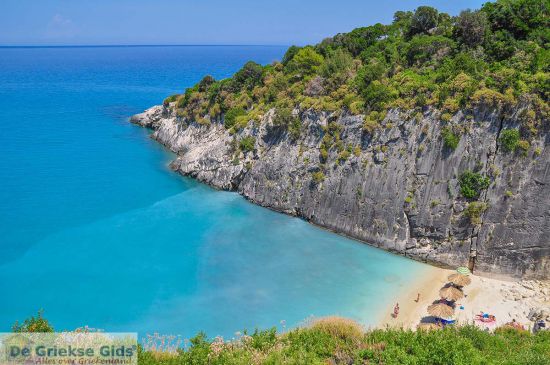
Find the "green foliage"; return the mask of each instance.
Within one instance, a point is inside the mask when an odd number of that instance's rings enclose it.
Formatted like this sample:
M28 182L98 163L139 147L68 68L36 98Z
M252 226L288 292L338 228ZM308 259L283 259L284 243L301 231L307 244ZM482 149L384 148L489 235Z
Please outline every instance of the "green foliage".
M292 45L294 46L290 46L283 57L282 62L282 64L286 66L293 58L300 49L300 47L296 46Z
M54 332L53 327L49 323L47 319L43 318L43 310L39 310L36 317L32 316L24 320L22 324L16 321L12 327L12 332Z
M411 36L418 34L424 33L428 33L428 31L437 26L438 20L438 12L435 8L427 6L421 6L416 9L410 21L409 34Z
M306 327L294 329L284 334L276 334L274 330L256 331L250 336L245 335L242 339L232 342L223 342L219 340L210 340L202 333L192 339L189 348L175 353L164 353L157 351L139 351L138 364L145 365L209 364L214 365L284 364L310 364L314 365L333 364L419 364L435 365L439 364L458 365L481 364L547 364L550 357L550 331L541 331L535 335L525 331L520 331L508 328L499 328L493 333L487 332L474 326L449 326L443 330L427 331L414 331L399 329L380 329L365 332L359 325L350 320L329 317L325 319L321 319Z
M203 92L207 90L211 85L215 83L215 79L211 76L210 75L206 75L199 83L197 86L198 90L198 91Z
M416 35L418 36L413 37L409 43L407 56L409 65L416 65L441 61L443 57L451 53L455 46L454 41L443 36Z
M352 68L353 63L353 59L351 55L347 52L340 48L328 55L325 61L320 68L319 72L322 77L326 79L332 88L335 88L340 85L346 82Z
M457 147L459 143L460 139L460 135L454 133L452 129L447 127L443 129L442 134L443 139L445 147L451 150L455 150Z
M307 109L326 112L340 112L345 110L355 115L367 115L364 130L371 134L381 121L369 115L373 112L384 112L391 108L407 112L417 112L424 108L438 109L445 121L460 111L475 107L490 107L502 114L521 101L526 104L527 116L521 118L520 129L531 137L543 130L544 123L550 113L547 101L550 96L550 58L548 48L550 43L549 4L548 0L497 0L486 4L479 10L466 10L454 17L427 6L421 6L413 12L395 12L393 24L378 24L359 28L327 38L315 46L290 47L281 62L263 66L250 61L231 78L217 81L208 76L181 95L167 98L164 105L175 102L175 112L181 118L206 125L219 122L224 114L227 127L234 133L251 119L259 123L270 108L300 108L300 115ZM293 138L299 138L301 127L299 121L289 118L282 123ZM249 112L248 121L241 110ZM526 147L526 141L519 147Z
M351 68L353 63L353 59L351 55L342 49L338 48L328 56L319 71L321 76L328 79L335 75L344 73L348 72Z
M292 109L288 107L280 107L276 109L273 119L273 124L276 126L280 126L286 128L290 125L295 117L294 117L292 113Z
M257 328L251 336L251 340L250 345L254 350L264 351L268 350L274 346L277 341L277 331L275 327L267 330L260 331Z
M240 150L244 152L250 152L254 150L256 141L254 137L252 136L247 136L245 137L244 137L240 140L239 145Z
M288 127L288 129L291 139L295 140L299 138L301 134L301 127L302 129L301 121L298 117L294 117Z
M490 178L478 173L467 170L460 175L459 179L460 191L462 195L466 198L471 199L477 199L483 190L487 189L490 184Z
M276 109L275 114L273 120L273 125L284 129L288 131L291 139L295 140L298 139L301 133L301 121L298 117L293 115L292 108L283 106Z
M312 174L312 178L315 183L319 183L323 182L325 178L325 174L321 171L317 171L313 173Z
M176 101L179 95L180 94L174 94L164 99L163 104L164 106L168 106L171 103Z
M395 97L395 93L393 89L377 80L369 84L364 91L363 95L366 103L372 110L380 110L384 109L385 105L389 102Z
M530 148L530 144L529 141L525 140L520 140L517 144L517 148L522 151L523 156L524 155L528 155L527 154Z
M494 2L488 2L483 5L482 11L486 13L493 29L508 31L517 39L525 39L533 30L549 26L550 18L550 4L548 1L532 0L501 0Z
M519 140L520 142L520 137L519 130L515 129L505 129L501 131L500 135L499 140L506 152L514 152L518 146Z
M358 56L361 52L374 44L381 37L386 34L387 28L383 25L379 23L372 26L364 27L355 29L349 33L345 34L341 42L343 47L344 47L354 56Z
M359 69L355 79L355 83L360 93L364 93L367 87L373 82L380 79L384 76L387 71L387 66L384 61L377 59L373 59Z
M297 51L292 60L288 63L287 67L292 71L300 73L304 75L310 75L316 72L323 63L323 56L319 54L311 47L304 47Z
M344 150L340 152L338 156L338 162L341 163L345 162L351 156L351 152L348 150Z
M338 317L327 317L317 319L308 325L280 334L273 328L265 330L255 330L251 335L246 331L229 342L220 338L210 339L203 331L191 338L185 348L173 349L167 346L145 348L138 345L138 365L178 365L182 364L199 365L300 364L322 364L333 363L362 364L366 363L391 364L547 364L550 357L550 331L541 331L536 334L507 327L499 327L492 334L473 325L459 326L449 326L443 329L434 331L394 329L389 328L365 331L362 326L350 319ZM14 332L53 332L52 328L39 311L38 316L29 318L22 325L14 324ZM463 213L471 219L479 219L487 207L485 203L471 202ZM324 176L321 171L314 180L318 183L323 181Z
M489 26L485 12L466 10L460 13L456 20L454 31L455 38L464 44L470 47L474 47L482 44L485 40L489 27Z
M225 128L229 129L233 127L236 123L237 116L238 117L246 115L246 111L242 108L241 107L237 107L229 110L225 113L224 118L224 124Z
M260 83L262 78L263 70L262 66L252 61L248 61L243 67L243 68L236 73L233 78L234 83L240 88L252 89L255 86Z
M470 219L470 223L474 225L481 224L481 215L486 211L488 207L487 203L483 202L474 201L474 202L469 203L465 210L463 212L464 215Z

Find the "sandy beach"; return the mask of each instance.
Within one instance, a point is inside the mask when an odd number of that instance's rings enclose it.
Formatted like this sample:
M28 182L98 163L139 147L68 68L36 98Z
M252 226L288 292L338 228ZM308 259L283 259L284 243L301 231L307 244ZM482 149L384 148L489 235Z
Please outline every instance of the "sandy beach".
M521 281L508 281L474 275L470 275L472 283L464 288L464 293L466 297L458 301L455 316L458 323L463 324L473 324L491 330L514 319L527 328L533 327L533 323L528 317L533 309L546 312L545 317L550 315L550 281L525 280ZM427 307L440 298L439 291L448 281L448 276L456 271L433 267L429 269L428 273L417 281L419 283L399 296L397 301L400 307L398 318L392 318L393 306L388 308L388 312L380 323L380 327L400 327L410 329L415 329L424 317L429 317ZM488 313L496 316L496 323L489 325L474 320L476 315L482 312ZM416 302L417 294L420 293L420 300Z

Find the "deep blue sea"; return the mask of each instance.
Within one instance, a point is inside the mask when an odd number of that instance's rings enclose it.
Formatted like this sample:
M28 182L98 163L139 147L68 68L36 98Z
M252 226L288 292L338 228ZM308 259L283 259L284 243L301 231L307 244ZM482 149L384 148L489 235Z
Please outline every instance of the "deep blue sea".
M371 325L392 306L393 296L426 270L426 266L316 228L306 222L250 204L236 193L218 191L173 173L166 167L173 155L148 138L148 131L127 123L128 117L199 81L206 73L218 78L228 77L249 59L264 64L283 57L284 47L189 47L0 48L0 331L8 331L16 320L22 320L41 309L57 330L71 330L85 325L110 331L175 334L188 337L203 329L210 336L230 337L238 330L271 327L294 326L310 316L345 315Z

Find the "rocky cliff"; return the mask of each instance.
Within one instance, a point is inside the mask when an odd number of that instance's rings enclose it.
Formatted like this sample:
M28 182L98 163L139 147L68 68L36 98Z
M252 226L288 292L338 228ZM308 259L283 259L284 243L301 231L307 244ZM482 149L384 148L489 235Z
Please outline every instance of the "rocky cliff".
M299 138L272 124L273 111L267 113L259 123L251 121L246 128L231 136L220 119L200 124L177 117L171 105L154 107L130 119L134 123L153 129L152 137L178 154L171 165L174 170L221 189L237 191L252 202L283 212L301 217L315 224L381 248L420 260L447 266L471 266L475 271L517 277L550 278L550 131L542 131L525 152L507 153L500 147L499 136L503 128L517 128L521 106L502 114L494 108L479 107L466 113L458 111L449 122L442 122L439 111L429 108L419 115L391 110L381 123L381 127L369 133L363 129L363 117L337 113L327 113L295 110L301 121L302 130ZM491 178L491 185L481 193L479 201L486 203L486 208L475 222L464 213L469 203L459 192L459 175L466 170L476 171ZM326 159L320 155L320 147L326 134L348 146L344 153L329 149ZM460 128L461 136L457 147L453 150L444 146L442 135L444 127ZM244 153L237 142L246 136L253 136L254 149ZM338 134L331 135L329 123L338 126Z

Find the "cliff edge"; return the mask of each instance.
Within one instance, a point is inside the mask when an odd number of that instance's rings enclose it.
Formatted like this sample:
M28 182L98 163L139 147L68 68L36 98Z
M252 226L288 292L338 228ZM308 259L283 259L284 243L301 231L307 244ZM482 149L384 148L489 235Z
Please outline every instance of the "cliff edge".
M266 113L260 123L251 122L239 132L231 134L220 120L204 125L178 117L173 104L156 106L131 118L131 122L154 130L152 137L176 153L178 157L170 164L174 170L220 189L237 191L254 203L303 218L315 224L393 252L419 260L446 266L470 266L474 271L518 277L549 278L550 268L550 134L547 130L533 141L528 152L505 153L499 141L503 130L517 128L522 110L520 106L504 114L491 107L478 107L467 113L458 111L449 122L442 122L438 110L428 108L422 114L390 110L377 130L365 133L362 115L293 110L294 115L300 119L303 133L297 138L273 124L273 109ZM461 177L466 170L490 178L490 184L475 202L481 206L477 214L468 208L473 202L461 195ZM338 139L346 146L345 153L329 150L327 157L318 152L327 139ZM460 128L462 136L454 150L445 145L443 135L450 128ZM235 141L251 140L252 145L240 149ZM322 171L317 167L321 164L328 167Z
M448 266L467 266L478 272L529 278L550 278L550 61L549 52L550 2L541 0L498 0L486 3L478 10L465 10L455 17L424 5L413 11L397 11L391 24L375 24L332 36L313 46L289 47L281 61L262 66L250 60L230 78L217 80L208 75L181 94L171 95L160 105L132 118L132 122L154 129L153 137L179 155L172 165L175 170L221 189L235 190L254 203L300 217L331 230L416 259Z

